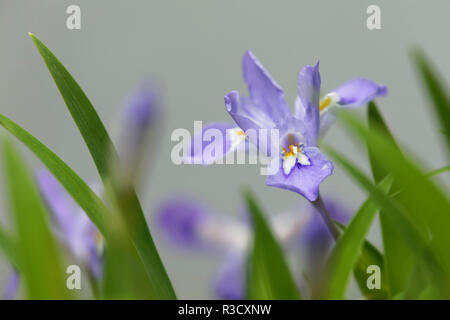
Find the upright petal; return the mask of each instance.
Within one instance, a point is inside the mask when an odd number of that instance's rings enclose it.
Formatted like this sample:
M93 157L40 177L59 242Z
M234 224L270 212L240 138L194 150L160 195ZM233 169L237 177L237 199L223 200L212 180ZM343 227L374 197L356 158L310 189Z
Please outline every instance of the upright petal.
M361 106L366 104L372 100L379 96L385 96L387 93L387 86L377 84L369 80L362 78L357 78L343 84L337 88L333 91L339 96L339 105L349 108L353 108Z
M198 133L194 136L188 149L188 153L184 159L185 163L208 165L222 159L228 154L233 152L238 149L243 147L245 139L245 135L244 131L232 123L212 123L203 127L201 132Z
M305 154L308 158L311 165L300 166L298 164L287 176L283 171L281 159L273 159L271 165L279 167L275 174L267 176L266 185L280 188L296 192L303 196L310 201L315 201L318 196L320 183L326 178L332 174L333 170L333 164L322 154L318 148L314 147L307 147L303 149Z
M319 62L314 67L310 66L305 66L299 74L298 83L298 97L295 103L295 117L302 121L307 137L307 144L311 146L315 145L319 130L319 100L321 81L319 70Z
M266 117L273 120L276 124L280 122L287 116L291 114L288 106L284 99L284 93L278 84L274 81L258 59L254 56L252 52L248 51L243 56L242 66L244 79L248 87L252 104L251 106L255 109L252 113L253 115L261 118Z

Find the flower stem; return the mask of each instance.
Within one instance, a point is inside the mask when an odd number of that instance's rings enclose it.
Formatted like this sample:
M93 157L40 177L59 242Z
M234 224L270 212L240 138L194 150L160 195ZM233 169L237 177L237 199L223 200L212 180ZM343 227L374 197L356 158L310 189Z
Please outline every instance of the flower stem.
M330 214L325 205L320 195L320 193L318 197L315 201L311 202L314 207L315 207L320 214L329 230L335 240L339 239L340 233L337 228L332 219Z

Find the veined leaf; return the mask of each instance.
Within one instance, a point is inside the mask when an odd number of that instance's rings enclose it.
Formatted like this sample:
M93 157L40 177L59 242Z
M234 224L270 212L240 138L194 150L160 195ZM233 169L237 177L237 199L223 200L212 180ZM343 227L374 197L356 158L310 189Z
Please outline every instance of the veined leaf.
M300 299L300 295L294 279L281 249L268 225L260 208L249 191L245 191L244 196L252 218L254 232L253 247L250 253L248 268L249 274L247 285L248 285L248 299L276 299L293 300Z
M354 216L350 222L342 236L338 239L332 251L329 256L325 266L325 280L324 298L329 299L344 299L349 279L360 254L365 240L366 235L378 210L377 204L370 197L361 207ZM380 184L380 189L387 192L391 186L392 182L392 178L386 177Z
M450 155L450 99L442 79L433 68L431 64L421 50L415 49L412 56L416 67L422 79L423 84L428 94L434 108L435 113L438 120L441 123L446 140L449 153Z
M109 174L110 165L116 161L117 155L110 138L105 128L93 106L81 88L62 64L50 50L35 36L30 33L31 37L48 68L90 152L106 188L111 181ZM161 299L175 299L176 297L173 289L155 246L135 191L131 188L127 192L125 198L127 202L123 203L124 196L115 193L127 228L128 233L134 244L145 268L155 296ZM123 208L130 208L134 211L124 211Z
M18 252L20 261L19 268L25 280L28 296L32 299L64 299L69 297L69 293L66 287L66 280L58 246L53 237L48 224L48 215L40 198L39 193L32 177L24 163L10 141L5 139L3 143L3 153L12 210L14 214L18 236Z
M411 274L414 263L414 258L406 243L404 238L399 232L395 225L391 225L385 216L385 212L381 209L380 214L380 221L383 240L385 262L387 277L389 284L389 296L391 297L401 292L406 285ZM385 136L386 139L392 143L393 147L398 148L397 144L381 115L375 103L371 102L368 107L368 116L369 126L371 130L376 130ZM378 183L390 173L382 165L378 164L378 160L375 156L375 150L367 143L368 153L373 175L376 183ZM394 182L391 191L391 195L399 191L399 186Z

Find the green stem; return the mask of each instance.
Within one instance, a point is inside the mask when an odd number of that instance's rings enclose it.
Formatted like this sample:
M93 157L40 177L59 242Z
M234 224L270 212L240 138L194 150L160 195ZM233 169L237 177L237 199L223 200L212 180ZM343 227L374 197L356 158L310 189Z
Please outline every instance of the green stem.
M339 239L340 233L335 224L320 195L319 195L317 199L316 200L311 202L312 204L317 210L320 214L329 230L335 240Z

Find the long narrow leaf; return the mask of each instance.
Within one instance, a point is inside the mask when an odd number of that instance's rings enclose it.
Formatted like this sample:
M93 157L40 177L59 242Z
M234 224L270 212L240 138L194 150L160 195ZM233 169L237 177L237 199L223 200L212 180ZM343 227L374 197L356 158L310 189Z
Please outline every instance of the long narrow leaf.
M0 114L0 125L22 142L28 149L36 155L49 170L60 182L67 191L86 213L93 222L105 236L106 233L105 224L105 214L108 210L101 200L77 174L62 160L52 151L37 139L13 121Z
M403 290L409 280L414 262L413 256L407 245L395 225L389 223L390 220L386 218L385 213L382 209L380 212L380 222L383 240L385 262L387 277L389 284L389 296L394 296ZM375 103L371 102L368 107L368 120L370 129L379 132L384 135L386 139L392 143L393 147L399 148L393 136L381 115ZM376 152L369 143L367 146L373 176L377 184L390 173L379 163L375 154ZM399 186L394 182L391 192L392 195L399 190Z
M349 279L352 272L357 261L364 243L365 237L378 210L378 207L370 197L361 207L354 216L347 227L344 233L337 241L326 263L325 270L325 283L324 298L329 299L344 299ZM380 183L380 189L387 192L393 181L388 177Z
M389 290L389 285L386 278L385 266L384 257L382 253L371 243L367 240L365 240L362 250L357 262L355 263L354 272L354 276L356 280L361 292L367 299L374 300L385 300L389 298L388 292ZM376 290L370 289L367 286L367 268L373 265L379 266L381 275L381 288ZM346 231L346 226L336 221L334 222L342 232Z
M364 188L369 192L382 209L386 210L389 214L386 215L393 225L396 225L398 229L405 238L412 252L415 254L417 262L424 266L429 278L433 284L439 291L442 297L450 297L449 287L450 289L448 274L445 269L447 267L441 262L440 255L440 247L435 245L435 241L431 241L428 237L428 234L424 232L423 227L419 225L413 220L410 221L410 216L404 208L400 207L398 203L386 195L373 184L368 177L363 174L360 170L338 152L330 147L325 147L330 155Z
M48 215L40 198L39 193L32 177L24 163L10 141L5 139L3 143L4 160L12 209L17 227L18 239L18 248L20 260L19 268L25 280L28 296L32 299L64 299L69 297L69 292L67 288L59 249L53 237L48 224Z
M30 35L48 68L88 148L106 188L110 181L109 170L111 163L117 159L117 155L110 138L96 111L83 91L63 65L49 49L35 36L31 34ZM122 203L121 195L116 194L121 209L125 207L133 209L133 211L121 211L130 236L136 248L148 274L149 280L156 296L162 299L172 299L176 298L174 291L155 246L135 191L131 188L126 195L126 203Z
M416 67L422 79L423 84L428 94L433 106L437 120L441 123L446 139L448 150L450 155L450 98L441 77L437 73L433 68L431 64L421 50L416 49L413 53L412 57Z
M249 299L280 299L293 300L300 299L300 294L282 251L267 223L261 210L255 201L251 193L247 191L244 196L252 218L254 232L253 247L250 254L249 261L249 275L247 284L248 296Z

